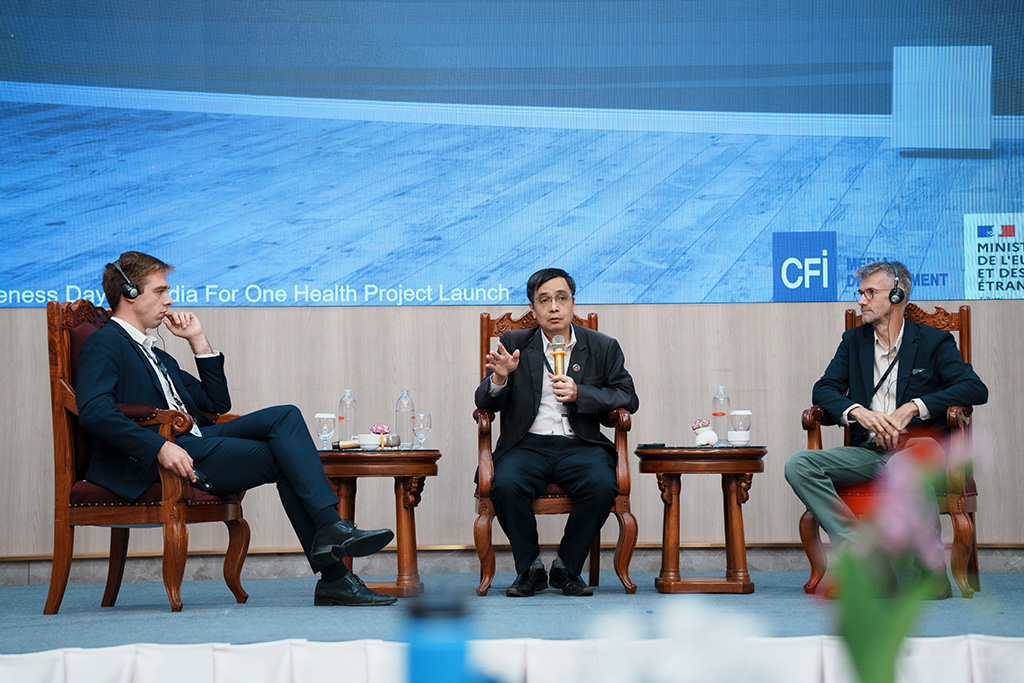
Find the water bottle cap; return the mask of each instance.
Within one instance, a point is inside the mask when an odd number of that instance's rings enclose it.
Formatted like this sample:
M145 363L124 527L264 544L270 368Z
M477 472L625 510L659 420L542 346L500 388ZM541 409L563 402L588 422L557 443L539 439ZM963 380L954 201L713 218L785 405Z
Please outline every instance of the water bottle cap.
M464 599L450 590L432 590L428 593L422 594L412 601L409 611L412 616L423 618L459 618L464 617L469 613Z

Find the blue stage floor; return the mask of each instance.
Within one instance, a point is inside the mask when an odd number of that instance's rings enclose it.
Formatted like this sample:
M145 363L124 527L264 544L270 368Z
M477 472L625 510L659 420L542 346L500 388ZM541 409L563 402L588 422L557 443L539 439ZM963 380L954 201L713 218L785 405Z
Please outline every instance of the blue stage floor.
M141 642L167 644L220 642L237 644L299 638L318 642L370 639L401 640L410 603L409 599L384 608L313 607L314 578L286 578L244 581L251 598L245 605L236 605L222 581L186 581L182 591L185 609L179 614L170 613L162 582L124 584L116 608L100 608L102 584L70 584L59 615L43 616L42 609L48 587L43 585L0 587L0 655L74 647L94 648ZM684 614L688 608L701 615L711 613L752 626L760 635L777 637L834 634L834 604L801 592L806 575L793 572L755 572L756 593L745 595L660 595L653 588L654 573L634 573L632 577L640 587L635 595L625 595L614 574L603 574L601 586L591 598L568 598L550 589L530 599L506 599L503 588L513 579L512 574L498 574L488 597L478 598L474 592L478 577L469 573L423 576L426 589L434 594L446 590L463 601L469 610L473 639L539 638L544 639L579 639L592 637L601 617L621 615L639 625L643 637L659 637L658 626L666 613ZM1024 574L983 574L981 591L969 600L956 597L928 605L914 635L927 637L975 634L1024 637Z

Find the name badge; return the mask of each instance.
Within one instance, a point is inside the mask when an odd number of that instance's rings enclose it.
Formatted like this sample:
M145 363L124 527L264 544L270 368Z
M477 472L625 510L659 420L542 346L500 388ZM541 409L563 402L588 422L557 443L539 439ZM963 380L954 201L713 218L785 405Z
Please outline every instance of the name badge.
M574 436L574 432L570 424L567 414L562 414L561 419L564 432L567 436Z

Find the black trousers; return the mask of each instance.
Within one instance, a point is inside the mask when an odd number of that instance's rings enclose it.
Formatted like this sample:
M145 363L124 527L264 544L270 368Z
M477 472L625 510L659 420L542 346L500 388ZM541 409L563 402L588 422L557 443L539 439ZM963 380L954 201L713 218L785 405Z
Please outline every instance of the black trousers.
M573 576L579 574L594 539L606 521L618 492L614 466L614 454L604 447L568 437L527 434L520 442L499 457L496 463L490 496L500 525L510 541L517 573L524 573L539 555L537 523L531 502L542 493L549 482L559 485L574 500L557 553Z
M317 450L298 408L289 405L265 408L224 423L202 428L203 436L183 435L176 440L193 458L195 465L210 481L214 495L231 495L266 483L275 483L285 511L308 559L316 530L313 520L316 513L329 506L337 506L338 501L324 473Z

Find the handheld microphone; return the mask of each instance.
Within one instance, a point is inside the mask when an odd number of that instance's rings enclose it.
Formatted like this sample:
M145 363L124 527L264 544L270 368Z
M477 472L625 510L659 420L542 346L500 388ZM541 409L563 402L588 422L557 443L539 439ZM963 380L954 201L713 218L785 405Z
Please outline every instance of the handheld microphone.
M565 349L565 339L563 335L555 335L552 341L552 354L554 362L554 375L563 375L564 371L565 357L567 353Z

